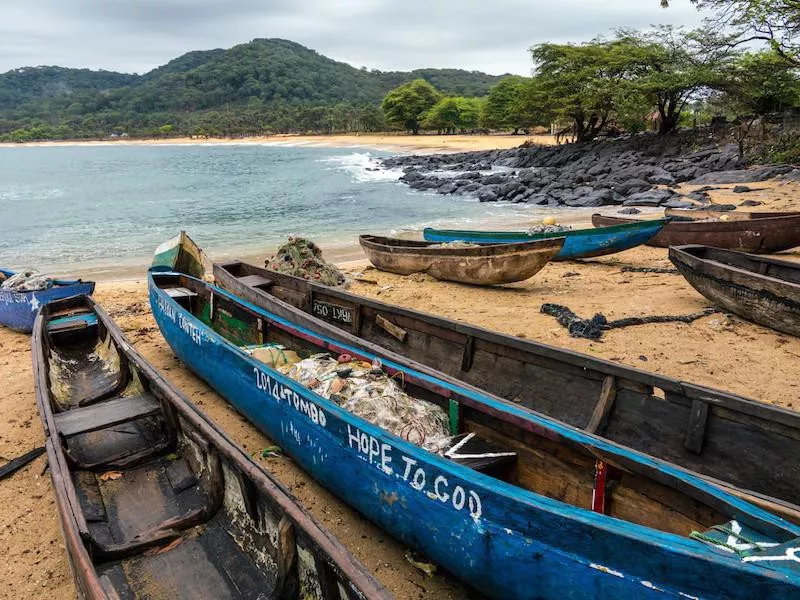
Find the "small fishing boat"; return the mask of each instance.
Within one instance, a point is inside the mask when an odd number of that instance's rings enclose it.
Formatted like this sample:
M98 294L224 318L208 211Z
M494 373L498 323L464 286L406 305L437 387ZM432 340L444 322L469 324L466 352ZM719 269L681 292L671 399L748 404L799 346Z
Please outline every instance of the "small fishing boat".
M65 280L55 279L51 286L41 290L31 291L16 291L4 289L0 289L0 324L18 331L27 333L31 332L36 316L40 308L56 300L76 295L91 295L94 290L94 282L86 282L79 280ZM15 276L15 271L0 268L1 280Z
M438 279L476 285L496 285L527 280L541 270L560 250L564 243L563 237L530 242L466 247L459 245L449 246L433 245L428 242L397 239L362 234L358 239L371 264L381 270L404 275L415 273L426 273Z
M494 231L444 230L425 228L423 234L426 241L438 243L461 241L468 243L484 245L526 242L564 237L564 245L552 260L557 261L581 259L607 255L623 251L643 244L659 232L667 221L661 220L652 220L600 228L589 228L549 233L529 233L522 231Z
M755 218L739 220L735 219L721 221L685 220L672 220L665 225L662 230L646 243L651 246L662 247L689 245L703 245L755 253L774 253L800 246L800 212L788 215L774 217L760 216ZM594 226L600 228L632 222L642 222L642 220L595 214L591 218Z
M751 321L794 336L800 336L800 264L787 261L761 257L739 252L703 246L680 246L669 248L669 258L691 285L715 305Z
M733 211L717 211L706 209L686 209L666 208L664 211L665 216L677 220L687 220L691 221L711 219L718 220L724 216L724 220L733 221L745 221L757 219L796 216L800 214L799 212L756 212L732 210Z
M800 453L800 413L718 390L537 342L381 302L238 261L214 264L214 278L217 284L240 298L303 326L348 344L360 342L390 351L507 400L608 439L742 489L734 492L793 521L800 522L800 471L792 457Z
M148 284L152 313L165 339L180 360L215 389L323 485L402 542L415 548L486 595L507 600L616 597L661 598L790 599L800 595L800 573L795 557L800 551L800 528L731 495L681 469L608 442L464 386L421 372L410 362L399 364L360 345L349 346L274 315L194 277L150 270ZM314 364L329 365L325 376L308 376ZM397 421L393 416L400 405L413 416ZM378 412L358 412L358 401L365 401ZM383 401L391 387L393 402Z
M94 599L209 598L306 598L318 600L389 599L389 595L336 539L332 538L290 495L159 374L131 346L109 316L88 297L75 297L47 304L38 317L33 334L33 355L37 405L46 433L46 450L62 532L79 596Z

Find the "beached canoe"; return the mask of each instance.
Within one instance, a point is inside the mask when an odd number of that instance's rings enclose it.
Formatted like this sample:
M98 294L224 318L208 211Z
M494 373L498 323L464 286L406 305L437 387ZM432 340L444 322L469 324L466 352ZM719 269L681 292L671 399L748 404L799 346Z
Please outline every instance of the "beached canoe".
M667 223L660 232L650 239L647 245L658 247L664 247L686 245L703 245L755 253L774 253L800 246L800 212L789 216L763 217L741 220L715 221L698 221L674 220ZM591 216L593 225L600 228L631 222L641 222L641 220L595 214Z
M40 308L56 300L76 295L91 295L94 290L94 282L86 282L79 280L54 280L52 286L43 290L24 292L0 289L0 324L15 330L23 332L31 332L36 316ZM14 271L0 268L0 273L5 277L10 277L14 275Z
M681 246L669 248L669 258L691 285L715 305L751 321L794 336L800 336L800 264L733 251L703 246Z
M459 241L483 245L525 242L565 237L564 245L552 260L556 261L581 259L617 253L643 244L659 232L666 222L662 220L653 220L601 228L589 228L550 233L529 234L523 231L496 231L444 230L425 228L423 234L426 241L437 243Z
M800 467L793 458L800 453L800 413L729 393L564 349L374 300L238 261L214 264L215 283L237 296L286 319L344 343L364 343L393 352L514 403L637 450L744 489L748 499L800 523Z
M363 348L339 343L248 303L215 286L182 274L149 272L148 282L151 308L162 335L180 360L224 397L318 481L385 530L484 593L498 599L680 598L787 599L800 595L800 571L795 557L800 551L800 528L722 491L686 471L590 435L476 391L424 373ZM439 414L445 442L433 449L442 437L421 435L419 422L410 422L396 434L342 408L344 389L388 376L409 398L417 415ZM260 350L277 362L295 351L309 362L334 362L334 379L303 379L303 363L280 369L255 356Z
M541 270L560 250L564 243L564 237L524 243L466 247L434 247L428 242L397 239L368 235L361 235L359 241L370 262L378 269L403 275L415 273L426 273L438 279L476 285L496 285L527 280Z
M62 531L79 597L94 599L182 598L201 599L307 598L318 600L389 599L389 595L344 547L318 524L277 481L265 472L157 372L132 348L111 318L88 297L75 297L46 305L38 319L32 336L37 405L45 429L47 457Z
M687 220L691 221L709 219L718 219L724 215L728 221L737 221L770 218L794 216L800 215L800 212L762 212L740 211L735 210L731 211L717 211L705 209L685 209L667 208L663 211L665 216L676 220Z

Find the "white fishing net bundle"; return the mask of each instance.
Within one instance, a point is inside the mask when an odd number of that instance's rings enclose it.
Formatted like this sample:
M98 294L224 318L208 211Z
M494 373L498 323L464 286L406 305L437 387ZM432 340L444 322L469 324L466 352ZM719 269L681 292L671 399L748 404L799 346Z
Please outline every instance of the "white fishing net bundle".
M324 397L334 401L347 411L368 421L408 441L433 452L439 452L448 447L451 438L446 413L437 405L414 398L405 393L398 381L385 373L378 362L374 364L356 360L344 355L338 360L327 354L317 354L293 364L279 366L278 370L294 380Z
M572 227L568 225L548 225L542 224L533 226L526 230L527 235L531 235L553 233L558 233L572 230Z
M44 290L52 286L53 282L52 278L35 270L28 269L9 277L0 283L0 289L9 290L17 292L24 292Z

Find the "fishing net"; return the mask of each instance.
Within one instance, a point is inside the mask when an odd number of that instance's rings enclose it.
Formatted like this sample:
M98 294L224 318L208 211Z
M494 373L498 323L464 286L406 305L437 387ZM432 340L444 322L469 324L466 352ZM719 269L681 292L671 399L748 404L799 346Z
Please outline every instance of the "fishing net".
M374 424L406 440L433 452L439 452L447 448L451 440L446 412L437 405L413 398L404 392L398 381L384 372L379 361L372 363L357 360L344 353L336 360L328 353L314 355L295 363L277 367L279 371L318 394L335 402L345 410Z
M526 230L526 234L531 235L557 233L567 231L571 231L572 227L568 225L546 225L542 224L533 226Z
M446 242L432 245L428 246L430 248L457 249L478 247L480 245L457 240L456 240L454 241Z
M310 240L300 237L290 236L287 242L278 248L276 255L265 261L265 268L282 273L318 282L331 287L342 286L346 281L344 274L332 264L323 259L321 249Z
M9 277L0 284L0 289L8 290L18 292L26 292L43 290L53 286L53 278L42 274L35 270L28 269Z

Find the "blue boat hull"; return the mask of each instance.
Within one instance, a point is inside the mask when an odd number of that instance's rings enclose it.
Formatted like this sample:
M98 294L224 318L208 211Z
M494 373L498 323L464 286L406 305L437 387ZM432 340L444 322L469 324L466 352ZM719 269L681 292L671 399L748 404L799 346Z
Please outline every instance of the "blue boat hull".
M489 596L502 599L687 598L718 598L749 600L756 597L784 599L800 597L800 581L795 577L748 564L696 541L638 526L540 496L434 455L361 420L245 354L184 309L154 284L152 272L149 281L150 304L160 331L179 359L223 396L318 481L379 526ZM800 530L726 495L725 500L797 535ZM716 489L685 473L665 464L664 469L708 491ZM370 354L328 341L329 348L369 358ZM556 435L588 437L576 430L555 423ZM631 452L592 438L594 446L634 456ZM241 304L275 322L286 322L240 300ZM220 289L209 285L217 296L233 297ZM300 335L317 336L298 327Z
M50 288L44 290L32 292L17 292L0 290L0 324L14 330L27 333L31 332L36 317L41 307L55 300L78 295L91 295L94 290L95 282L79 282L58 282ZM5 275L13 275L13 271L1 270Z
M558 254L551 260L560 261L581 259L617 253L645 244L663 228L664 221L655 221L651 224L645 223L631 229L603 228L563 232L556 235L565 237L565 242ZM541 235L528 235L520 231L518 235L493 236L488 232L472 232L477 235L471 236L469 231L450 232L426 228L424 232L424 240L436 243L460 241L485 245L492 244L518 243L541 239Z

